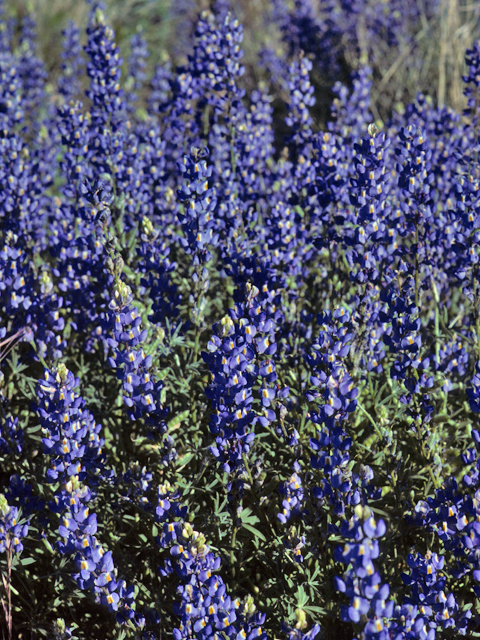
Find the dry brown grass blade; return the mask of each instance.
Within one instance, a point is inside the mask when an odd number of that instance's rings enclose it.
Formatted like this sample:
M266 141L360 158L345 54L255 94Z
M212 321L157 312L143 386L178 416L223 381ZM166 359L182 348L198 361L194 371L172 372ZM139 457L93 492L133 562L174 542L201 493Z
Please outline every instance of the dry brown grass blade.
M2 361L19 341L23 336L26 332L26 328L22 328L15 333L11 336L0 341L0 361Z

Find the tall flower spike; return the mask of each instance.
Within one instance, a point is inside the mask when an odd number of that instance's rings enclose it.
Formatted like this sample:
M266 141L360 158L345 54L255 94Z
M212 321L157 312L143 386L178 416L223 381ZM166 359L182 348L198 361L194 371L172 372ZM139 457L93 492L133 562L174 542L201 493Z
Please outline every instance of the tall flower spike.
M342 605L341 616L343 620L358 623L366 620L363 637L367 639L374 638L385 640L389 637L387 630L390 626L394 607L394 601L389 599L390 591L389 585L381 582L381 575L377 572L373 561L379 557L379 546L378 539L385 535L386 527L383 520L376 521L369 507L363 507L358 505L355 510L355 514L350 521L343 521L341 528L341 534L349 541L344 546L335 548L335 559L349 567L342 577L335 577L335 587L351 599L349 605Z
M209 448L224 470L239 479L244 470L244 457L248 454L255 436L254 427L258 423L265 428L277 421L277 408L281 411L280 399L288 395L288 388L281 389L276 383L277 379L276 369L272 358L277 348L275 340L275 323L259 302L260 293L257 287L247 284L244 304L238 303L221 322L214 324L214 332L208 344L208 352L203 352L202 357L209 367L213 380L205 391L212 404L213 412L210 422L210 429L215 438L215 445Z
M295 160L300 155L305 155L305 149L310 143L312 139L312 131L313 121L308 108L315 104L314 89L310 82L309 74L312 69L312 62L307 58L303 56L299 62L292 62L289 68L289 76L287 84L290 94L288 108L288 115L286 119L286 124L292 128L292 134L287 141L294 146L295 152Z
M111 611L117 612L117 620L121 622L135 619L133 587L127 588L125 582L117 579L111 552L105 550L95 537L97 530L97 514L89 512L88 504L92 498L92 490L89 485L95 486L104 469L102 448L104 443L100 436L100 425L96 425L92 415L84 407L84 400L74 391L79 382L64 365L59 365L57 369L45 370L43 379L39 381L37 391L39 402L37 407L44 435L42 441L44 452L50 459L50 466L47 472L47 482L60 484L49 504L50 510L60 516L58 548L62 554L74 554L79 572L74 576L80 589L90 589L98 600Z
M18 73L23 89L23 96L22 101L25 112L27 114L34 129L39 126L36 118L42 102L45 96L45 86L47 77L47 73L43 61L37 56L37 46L36 23L32 14L27 14L22 18L19 41Z
M209 185L209 179L212 173L212 168L207 166L206 159L209 153L207 148L200 150L192 147L190 155L184 157L183 163L179 164L179 169L184 175L184 183L178 194L179 200L184 203L184 212L178 216L184 230L184 237L179 240L186 252L193 255L193 265L200 265L209 261L212 257L208 246L215 246L218 241L218 235L214 233L214 213L216 205L216 195L215 188Z
M240 45L243 39L243 28L231 13L227 13L223 22L219 25L213 13L204 10L200 15L195 32L195 42L194 51L189 60L189 70L194 81L195 89L198 96L203 104L207 104L220 112L229 98L229 93L236 93L236 79L244 73L244 68L240 62L243 55Z
M123 281L118 281L114 288L114 295L109 305L110 309L109 322L113 336L107 339L107 344L113 351L113 355L108 358L108 363L117 370L117 376L123 383L124 396L123 400L128 409L128 416L133 420L138 420L144 417L148 429L146 435L151 439L161 441L163 448L162 463L166 466L177 457L173 439L167 432L167 427L165 420L169 410L163 403L163 382L159 380L155 381L150 372L152 361L152 356L146 356L142 348L136 349L146 338L148 333L147 329L141 330L141 319L137 308L131 305L132 297L130 288Z
M480 40L476 40L471 49L467 49L465 57L465 62L468 68L468 73L463 76L463 80L466 85L463 92L467 99L467 107L464 112L470 119L472 124L476 126L480 112Z
M58 79L58 83L59 91L64 98L66 103L80 95L80 80L83 73L83 63L81 55L82 51L80 40L80 30L73 21L70 20L63 32L63 41L62 62L61 66L62 72Z
M129 86L129 90L127 96L128 110L134 114L137 107L137 103L139 98L138 93L141 89L146 77L146 60L149 54L146 41L142 32L136 32L130 39L130 43L131 53L128 62L128 72L126 81Z
M322 476L320 485L312 490L320 504L331 504L336 515L342 515L347 505L356 506L362 498L362 491L368 483L370 469L366 467L363 478L352 472L348 465L349 459L349 451L352 441L343 424L356 408L358 391L346 368L345 360L350 350L350 344L352 339L350 315L346 309L340 308L333 312L325 311L317 317L321 328L318 338L312 344L310 353L306 354L306 361L312 372L310 379L313 388L306 392L306 399L314 405L308 414L310 419L318 428L317 437L310 439L310 446L315 453L311 457L311 467L320 470Z
M22 121L24 117L24 107L21 97L21 82L18 73L18 63L14 56L8 52L0 52L0 125L8 129L12 129Z
M87 30L88 41L85 50L89 57L87 64L87 73L91 82L90 87L86 93L93 105L93 118L99 127L106 125L110 117L122 110L123 106L123 91L120 86L121 68L122 60L119 54L118 48L114 40L115 34L112 28L107 25L104 13L98 7L90 17L90 21Z

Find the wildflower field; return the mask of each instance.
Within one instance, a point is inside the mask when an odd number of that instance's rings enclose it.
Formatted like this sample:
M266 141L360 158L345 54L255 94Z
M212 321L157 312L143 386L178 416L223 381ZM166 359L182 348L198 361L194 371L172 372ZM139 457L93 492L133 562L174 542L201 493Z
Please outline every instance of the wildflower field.
M123 19L117 2L78 2L67 5L75 20L55 11L63 5L0 0L0 640L435 640L480 637L480 40L480 4L453 0L275 0L203 1L128 0Z

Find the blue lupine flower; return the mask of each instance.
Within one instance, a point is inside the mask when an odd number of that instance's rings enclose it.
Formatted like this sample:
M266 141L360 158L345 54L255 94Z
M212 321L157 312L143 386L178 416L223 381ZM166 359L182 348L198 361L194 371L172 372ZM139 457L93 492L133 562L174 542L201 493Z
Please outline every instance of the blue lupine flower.
M297 472L300 470L298 463L294 463L294 467L295 471L290 478L288 482L279 484L279 494L286 496L282 503L282 512L278 513L277 516L280 521L285 524L292 518L299 516L302 512L302 503L304 495L304 491L302 485L302 481Z
M9 505L4 495L0 493L0 553L6 552L10 554L20 554L23 549L22 539L28 535L29 527L29 522L19 522L19 512L18 508Z
M0 55L0 76L1 82L0 105L0 121L4 127L13 128L16 124L21 123L24 117L24 107L21 98L21 82L19 77L18 64L13 55L3 51Z
M0 428L0 453L4 456L12 455L16 457L21 453L24 446L24 431L18 424L19 420L18 417L7 416Z
M19 39L18 74L22 87L22 106L25 111L33 129L38 128L38 115L41 104L44 99L47 74L44 62L38 57L37 52L36 22L32 14L26 14L21 21Z

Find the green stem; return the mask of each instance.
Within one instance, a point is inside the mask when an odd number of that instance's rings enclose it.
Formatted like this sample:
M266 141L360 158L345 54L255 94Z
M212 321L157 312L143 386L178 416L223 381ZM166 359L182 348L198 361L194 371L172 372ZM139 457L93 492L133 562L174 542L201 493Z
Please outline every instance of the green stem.
M198 356L199 347L200 339L200 335L198 323L196 323L195 326L195 334L194 355L194 362L197 362Z
M210 107L208 103L207 105L204 114L204 136L207 137L209 129L209 111Z
M233 529L231 543L230 560L232 576L234 579L236 573L235 568L235 553L234 553L236 541L237 527L235 522ZM236 515L232 516L236 519Z
M283 446L285 444L272 428L270 426L266 426L267 431L272 435L277 442Z
M377 425L375 420L374 419L369 413L361 404L357 402L357 406L362 413L366 416L371 423L374 428L375 431L380 438L383 438L383 436Z
M231 157L232 177L236 176L235 175L236 167L234 143L235 139L235 129L232 124L231 126L230 124L230 153Z
M440 339L441 338L440 333L439 309L439 301L438 294L435 282L433 282L434 297L436 302L435 307L435 352L438 363L439 359Z
M242 453L242 456L243 462L245 466L246 471L249 482L252 489L254 484L253 477L249 466L247 457L245 453Z
M8 631L8 640L12 640L13 636L12 632L13 630L12 608L11 597L11 574L13 550L13 546L11 538L7 537L6 551L7 569L7 577L2 575L3 583L6 593L7 601L6 606L2 597L2 603L4 610Z
M376 406L377 404L376 399L376 395L374 391L372 379L370 370L367 374L368 378L369 386L369 390L371 395L374 406L375 411L376 413Z
M440 487L441 483L441 476L439 475L435 475L431 466L429 462L428 465L428 470L431 481L432 479L433 486L437 489Z
M479 295L477 281L477 269L475 264L472 270L472 285L474 296L474 315L476 332L477 352L477 357L480 362L480 325L479 302Z

